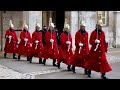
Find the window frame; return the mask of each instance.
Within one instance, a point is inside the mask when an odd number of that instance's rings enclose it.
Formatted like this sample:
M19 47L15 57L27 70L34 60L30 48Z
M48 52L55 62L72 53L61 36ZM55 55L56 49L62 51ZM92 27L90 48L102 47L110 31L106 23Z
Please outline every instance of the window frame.
M105 22L103 22L103 26L108 26L108 18L109 16L108 13L109 15L108 11L102 11L100 12L105 12L105 14L104 18L102 14L102 19L105 18ZM98 13L97 14L98 16Z

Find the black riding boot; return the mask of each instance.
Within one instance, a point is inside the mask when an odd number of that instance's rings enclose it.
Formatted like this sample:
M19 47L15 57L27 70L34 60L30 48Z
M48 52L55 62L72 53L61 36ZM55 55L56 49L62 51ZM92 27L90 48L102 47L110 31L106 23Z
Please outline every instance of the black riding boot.
M72 66L72 69L73 73L77 73L75 71L75 66Z
M27 61L30 61L30 57L28 55L27 57Z
M88 77L91 77L91 72L92 71L88 70Z
M4 58L6 58L7 53L4 53Z
M13 59L17 59L16 55L17 54L13 53Z
M42 64L42 58L39 58L39 64Z
M84 69L84 74L87 75L88 73L87 69Z
M57 66L59 70L60 68L60 63L57 63Z
M58 66L54 63L56 63L56 59L53 59L53 66Z
M18 60L20 60L20 55L18 55Z
M68 65L67 70L68 71L72 71L71 66L72 65Z
M43 62L44 66L46 63L46 59L44 59Z
M32 57L30 57L29 60L30 63L32 63Z
M102 75L101 73L101 78L104 79L108 79L105 74L104 72Z

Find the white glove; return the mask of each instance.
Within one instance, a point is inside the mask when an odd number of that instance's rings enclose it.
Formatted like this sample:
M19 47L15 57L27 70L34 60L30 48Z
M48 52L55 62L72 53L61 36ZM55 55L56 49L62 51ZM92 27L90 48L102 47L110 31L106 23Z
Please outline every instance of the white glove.
M97 39L96 38L95 43L99 44L100 42L101 41Z
M25 39L23 40L27 42L29 40L27 38L23 38Z
M5 37L8 38L8 35Z
M9 39L13 38L11 37L13 36L8 36Z
M36 40L35 43L38 43L40 41Z
M79 43L79 46L82 47L84 45L81 43Z
M66 44L71 44L71 42L70 41L66 41Z
M17 42L18 45L20 42Z
M52 39L50 39L50 42L54 42L54 40Z
M30 42L30 47L32 47L32 44Z

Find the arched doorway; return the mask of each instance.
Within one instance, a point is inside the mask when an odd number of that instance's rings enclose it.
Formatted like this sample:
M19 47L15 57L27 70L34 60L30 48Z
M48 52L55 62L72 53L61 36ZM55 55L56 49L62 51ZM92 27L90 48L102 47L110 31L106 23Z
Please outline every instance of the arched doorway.
M53 24L54 22L56 26L56 27L58 30L58 46L60 43L60 39L59 41L60 35L63 31L64 23L65 15L65 11L43 11L42 16L43 17L42 20L42 26L46 25L47 27L49 23L49 18L52 17Z
M63 30L64 22L65 16L65 12L63 11L43 11L42 14L42 26L46 25L47 27L48 25L50 16L52 18L53 24L54 22L56 26L59 31L62 32Z
M47 27L49 23L49 19L51 16L53 23L57 24L56 23L56 11L42 11L42 26L46 25Z

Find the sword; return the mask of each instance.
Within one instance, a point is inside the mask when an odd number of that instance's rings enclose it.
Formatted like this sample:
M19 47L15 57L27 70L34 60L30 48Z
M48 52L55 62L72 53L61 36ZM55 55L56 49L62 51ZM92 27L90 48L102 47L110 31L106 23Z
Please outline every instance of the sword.
M36 46L35 49L37 49L38 44L36 42Z
M40 41L37 41L35 49L37 49L38 43Z
M11 37L13 36L9 36L9 44L11 41Z
M96 51L98 49L99 43L97 43L96 48L93 50ZM97 34L96 39L98 39L98 24L97 27ZM101 18L101 14L98 13L98 10L97 13L99 14L100 20Z
M69 53L70 45L71 44L68 44L68 50L67 50ZM68 42L69 40L69 33L68 35Z
M80 54L82 47L80 47L79 50L79 54Z
M80 45L79 50L79 54L80 54L82 47ZM82 18L82 12L80 16L80 21L83 21L81 20ZM81 35L81 31L80 29L80 33ZM80 36L80 38L81 38L81 37ZM81 42L81 41L80 40L80 42Z

